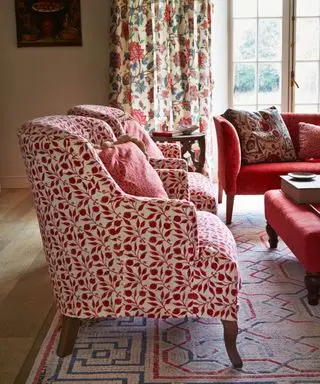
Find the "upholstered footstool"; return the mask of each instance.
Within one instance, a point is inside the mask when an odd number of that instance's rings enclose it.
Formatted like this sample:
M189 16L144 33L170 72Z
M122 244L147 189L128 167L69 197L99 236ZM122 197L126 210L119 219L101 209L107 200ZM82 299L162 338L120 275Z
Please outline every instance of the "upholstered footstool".
M320 217L308 204L297 204L288 199L280 190L271 190L265 193L265 215L267 223L266 230L269 236L269 240L270 248L276 248L278 241L278 234L301 263L306 271L305 279L305 283L308 293L308 301L310 305L314 305L318 304L318 297L320 285Z

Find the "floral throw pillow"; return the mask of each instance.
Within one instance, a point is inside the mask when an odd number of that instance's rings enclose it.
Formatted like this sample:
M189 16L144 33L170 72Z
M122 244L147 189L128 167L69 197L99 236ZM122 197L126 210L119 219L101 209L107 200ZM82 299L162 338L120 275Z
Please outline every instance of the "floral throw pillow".
M242 164L264 163L292 161L296 161L296 153L288 130L279 112L274 106L258 112L252 112L240 110L229 109L222 115L233 124L238 134L241 146Z

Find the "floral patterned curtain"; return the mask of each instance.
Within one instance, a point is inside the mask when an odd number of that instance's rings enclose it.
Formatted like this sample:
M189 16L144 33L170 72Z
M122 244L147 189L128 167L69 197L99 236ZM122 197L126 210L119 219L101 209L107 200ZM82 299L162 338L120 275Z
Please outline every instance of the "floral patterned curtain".
M112 44L110 62L111 71L110 82L110 105L120 108L134 116L147 131L173 129L178 125L193 124L199 125L201 131L205 130L211 117L211 96L212 90L211 67L211 8L210 0L112 0L112 12L111 38Z

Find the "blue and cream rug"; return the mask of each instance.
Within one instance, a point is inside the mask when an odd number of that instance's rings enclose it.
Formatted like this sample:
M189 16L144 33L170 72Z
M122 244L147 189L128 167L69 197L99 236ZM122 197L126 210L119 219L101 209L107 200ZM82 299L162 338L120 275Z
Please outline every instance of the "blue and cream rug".
M221 323L212 319L148 320L139 318L119 319L107 319L84 323L80 330L74 350L72 355L63 359L58 358L55 353L59 334L59 317L56 316L44 341L27 382L28 384L51 383L101 383L124 384L219 383L230 384L234 383L293 384L320 383L320 306L312 307L307 304L306 291L304 287L304 271L287 247L281 241L277 250L269 251L264 228L264 218L261 210L250 214L236 214L231 229L238 244L239 262L242 273L243 286L240 294L241 306L239 321L241 330L238 339L239 350L244 360L243 370L232 370L224 348Z

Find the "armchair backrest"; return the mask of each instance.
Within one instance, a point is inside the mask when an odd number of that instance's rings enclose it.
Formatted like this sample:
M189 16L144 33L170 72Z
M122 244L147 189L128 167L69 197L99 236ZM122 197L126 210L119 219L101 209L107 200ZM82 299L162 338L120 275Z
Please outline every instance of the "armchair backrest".
M144 143L148 155L153 158L162 158L164 157L162 153L150 136L133 117L127 114L119 109L107 106L99 105L77 105L68 110L68 115L74 115L87 116L101 119L110 125L116 137L127 134L138 139Z
M163 316L172 314L178 304L172 295L179 287L188 293L182 284L193 276L192 264L197 255L198 239L195 206L187 201L136 197L125 194L114 181L99 158L93 144L100 145L103 141L114 138L111 128L101 120L77 116L51 116L28 121L18 131L19 142L28 177L31 184L43 243L53 289L58 308L63 315L81 318L109 316L143 316L149 314Z
M240 142L236 131L233 125L228 120L221 116L215 116L214 119L216 130L218 144L219 156L224 156L223 153L224 150L229 151L233 151L235 147L240 147ZM291 137L296 153L298 153L300 148L299 145L299 123L301 122L312 123L310 124L320 125L320 113L311 114L295 113L280 113L287 127ZM241 156L240 161L241 163ZM236 155L237 158L237 152Z

